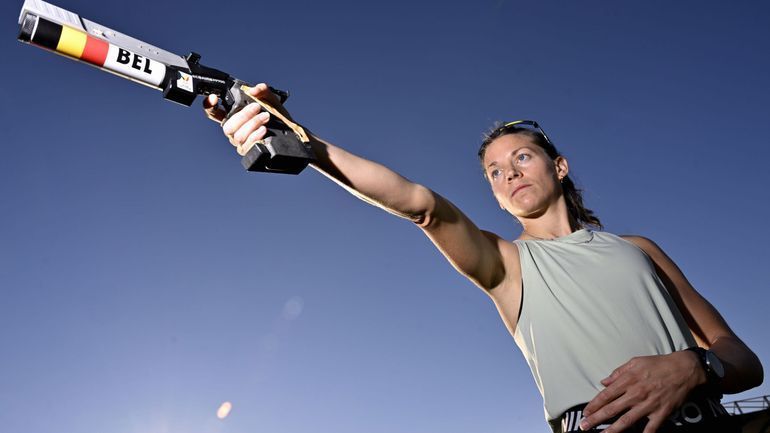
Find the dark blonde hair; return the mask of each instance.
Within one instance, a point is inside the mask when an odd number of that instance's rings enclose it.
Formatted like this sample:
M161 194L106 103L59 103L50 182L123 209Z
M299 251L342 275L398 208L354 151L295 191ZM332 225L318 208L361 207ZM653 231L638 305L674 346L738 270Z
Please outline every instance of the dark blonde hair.
M523 127L518 127L514 125L507 127L496 126L490 132L485 135L478 152L479 159L482 165L482 169L485 179L487 176L483 166L485 153L489 144L497 138L506 135L522 135L528 137L535 144L542 148L551 159L554 160L561 155L551 141L538 131ZM590 225L602 229L603 227L599 219L592 210L585 207L583 203L582 190L577 188L569 176L565 176L561 183L569 214L579 226Z

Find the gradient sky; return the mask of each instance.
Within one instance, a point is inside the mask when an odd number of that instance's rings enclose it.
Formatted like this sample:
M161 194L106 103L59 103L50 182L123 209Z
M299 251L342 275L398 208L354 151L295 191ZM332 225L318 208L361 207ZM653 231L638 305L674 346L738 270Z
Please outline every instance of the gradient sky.
M205 119L198 107L186 108L164 101L159 92L15 41L20 0L5 0L1 4L4 101L0 111L0 431L32 433L252 433L393 433L546 432L541 400L527 366L488 298L454 271L417 228L353 198L311 169L298 176L245 173L217 125ZM569 159L573 174L609 232L650 236L679 264L696 288L716 306L735 330L770 368L768 192L770 5L766 2L518 2L514 1L372 2L321 1L249 2L62 0L56 4L172 52L198 51L204 63L249 81L264 81L293 92L287 108L314 132L357 153L383 163L450 198L480 226L513 240L521 228L497 207L474 157L482 134L495 120L537 119ZM768 384L726 400L770 394ZM224 401L232 402L231 414L221 421L215 414Z

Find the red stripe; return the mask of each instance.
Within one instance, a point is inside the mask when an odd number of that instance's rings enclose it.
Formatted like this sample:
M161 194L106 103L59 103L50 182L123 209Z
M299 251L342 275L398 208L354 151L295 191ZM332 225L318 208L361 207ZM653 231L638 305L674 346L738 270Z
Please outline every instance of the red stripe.
M109 43L99 39L92 37L88 35L85 47L83 53L80 58L83 60L101 67L105 61L108 53Z

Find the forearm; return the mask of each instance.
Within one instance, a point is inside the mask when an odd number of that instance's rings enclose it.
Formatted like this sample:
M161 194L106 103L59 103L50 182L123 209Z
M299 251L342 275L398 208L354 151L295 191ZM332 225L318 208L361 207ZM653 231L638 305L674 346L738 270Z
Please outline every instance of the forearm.
M760 385L763 380L763 367L757 356L738 338L730 336L718 337L708 348L715 353L722 363L725 369L725 376L721 383L720 387L723 392L730 394L740 392Z
M369 203L382 208L391 213L419 224L423 222L434 203L433 193L421 185L412 182L381 164L362 158L317 137L311 135L311 144L317 160L312 166L359 198Z
M626 238L641 248L654 262L656 271L684 316L699 346L709 349L715 353L725 368L725 376L722 380L720 388L725 393L736 393L760 385L763 379L763 371L761 363L754 353L734 334L717 310L702 296L691 285L677 265L653 242L647 238L632 236ZM705 380L705 375L701 374L699 380L702 384Z
M382 165L357 156L310 134L310 144L317 160L312 166L356 196L369 203L382 208L393 214L420 224L430 221L430 212L436 205L436 195L426 188L410 181ZM264 137L267 125L272 114L262 112L262 105L267 104L291 121L291 116L283 108L275 95L271 93L267 85L262 83L247 90L247 94L263 102L250 104L225 121L226 113L218 108L218 98L211 94L203 103L208 117L222 123L223 132L241 156L245 155L253 145Z

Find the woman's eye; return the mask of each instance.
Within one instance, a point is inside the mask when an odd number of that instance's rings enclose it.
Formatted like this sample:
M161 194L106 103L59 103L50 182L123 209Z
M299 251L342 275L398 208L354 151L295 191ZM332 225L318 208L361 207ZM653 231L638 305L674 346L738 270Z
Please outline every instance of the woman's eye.
M531 155L523 153L518 155L517 154L516 161L519 162L525 162L529 160Z
M499 169L495 169L490 172L490 176L492 179L496 179L498 178L500 174L500 170Z

